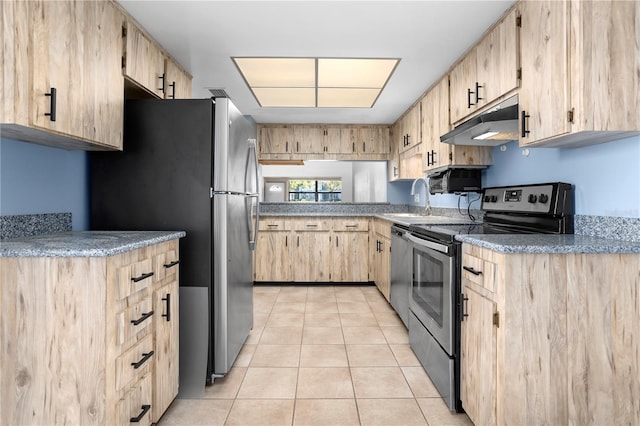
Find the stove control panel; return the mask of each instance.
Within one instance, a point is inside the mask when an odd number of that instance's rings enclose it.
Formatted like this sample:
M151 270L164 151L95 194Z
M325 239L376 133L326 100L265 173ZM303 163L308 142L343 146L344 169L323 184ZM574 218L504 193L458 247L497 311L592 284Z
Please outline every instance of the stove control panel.
M563 183L549 183L545 184L485 188L483 191L482 204L483 211L502 212L511 212L541 214L573 214L573 190L571 185Z

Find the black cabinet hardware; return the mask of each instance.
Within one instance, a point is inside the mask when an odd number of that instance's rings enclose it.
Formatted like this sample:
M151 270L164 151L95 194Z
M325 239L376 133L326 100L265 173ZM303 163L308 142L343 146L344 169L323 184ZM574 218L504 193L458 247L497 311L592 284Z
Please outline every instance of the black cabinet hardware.
M288 236L285 236L285 247L288 247Z
M356 153L355 152L355 142L353 142L352 145L352 152Z
M463 266L463 269L477 276L482 274L482 271L478 271L473 268L474 267Z
M299 152L299 141L296 141L296 152Z
M471 106L475 105L475 104L471 102L471 95L475 93L473 92L472 92L470 88L468 88L467 93L467 94L468 107L470 110Z
M394 166L393 169L393 176L396 177L398 176L398 167Z
M436 153L435 150L431 150L431 157L432 165L434 165L438 162L435 161L435 157Z
M484 87L480 85L479 86L479 82L476 82L475 85L475 92L476 104L478 104L480 100L483 100L484 98L479 97L479 89Z
M148 278L154 275L153 271L148 273L144 273L138 277L133 277L132 276L131 281L136 282L138 282Z
M297 236L297 240L296 247L299 247L299 236Z
M140 422L147 412L150 410L151 406L152 405L142 405L141 408L142 411L135 417L131 417L130 420L131 423L135 423Z
M521 113L521 137L527 137L527 136L530 132L527 128L527 124L526 122L529 117L530 119L530 115L526 114L526 110L522 110Z
M164 268L168 269L175 266L179 264L180 262L179 260L175 260L175 261L163 265L164 267Z
M133 369L138 369L140 367L148 360L153 356L154 352L155 351L149 351L151 352L141 354L144 356L137 362L131 363L131 365L135 368Z
M53 87L52 86L49 93L45 93L45 96L50 97L50 111L49 113L45 113L44 115L50 117L50 121L55 122L56 120L56 113L57 93L57 89Z
M338 238L337 234L336 237L336 247L339 247Z
M175 90L175 86L176 84L174 80L169 86L172 88L172 93L169 97L172 99L175 99L176 92Z
M363 142L362 147L362 152L365 153L366 151L366 144L367 143Z
M285 152L289 152L289 145L288 141L286 141L285 148Z
M464 318L469 316L469 315L466 311L466 303L469 299L463 293L462 295L462 320L464 320Z
M157 88L163 93L165 93L165 74L163 73L162 75L158 77L161 81L161 87Z
M132 324L136 326L143 322L152 316L154 312L152 311L150 311L146 313L143 313L141 317L139 319L130 321Z
M171 316L170 309L171 304L170 299L171 301L170 293L168 293L167 292L166 297L162 298L161 300L166 302L166 306L165 311L167 313L160 315L165 318L168 323L170 320L170 314Z
M431 166L432 165L431 160L431 153L429 152L427 152L427 166Z

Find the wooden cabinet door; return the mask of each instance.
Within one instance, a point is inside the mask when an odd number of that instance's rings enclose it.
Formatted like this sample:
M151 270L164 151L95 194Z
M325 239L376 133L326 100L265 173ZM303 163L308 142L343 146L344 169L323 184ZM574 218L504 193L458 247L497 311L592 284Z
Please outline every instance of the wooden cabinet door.
M390 239L378 236L379 244L379 251L377 269L378 267L377 274L378 281L376 281L376 285L388 302L390 299L390 281L391 243Z
M332 256L332 273L331 280L335 282L365 282L369 280L368 273L369 266L368 257L369 253L368 236L368 232L334 232L333 236L334 242L333 241L334 250Z
M343 153L351 154L355 154L359 152L359 148L362 141L360 132L363 126L343 126L340 130L340 140L341 150L346 151Z
M396 123L393 127L391 131L390 146L390 150L389 159L387 163L387 175L390 182L400 179L400 165L399 148L402 144L402 140L403 140L401 132L402 130L400 124Z
M297 125L293 127L293 134L294 144L292 148L292 152L304 154L319 154L323 152L323 129L317 126L309 125Z
M293 281L300 282L326 282L330 281L331 265L332 258L331 253L331 237L330 232L324 231L318 232L306 231L294 232L295 244L292 248L292 257Z
M496 328L493 323L496 306L494 302L484 297L463 283L464 311L465 315L461 324L461 400L465 411L475 425L491 425L496 423L497 345Z
M152 422L156 423L178 394L179 376L179 295L178 281L176 280L154 291L153 300L154 312L155 342L153 388Z
M323 143L326 153L343 154L350 154L354 153L353 146L349 137L343 138L342 135L342 130L340 126L326 126L324 128Z
M255 281L280 281L284 282L291 281L291 270L292 266L290 253L291 239L291 233L287 231L259 231L254 255Z
M166 82L165 99L188 99L192 97L191 93L192 89L191 80L191 76L187 73L171 58L165 58L165 76Z
M513 10L476 46L477 71L476 80L480 86L478 95L479 101L477 106L481 107L495 100L504 94L518 87L519 82L517 72L519 66L517 28L516 20L518 11ZM471 91L476 91L474 86Z
M386 155L390 153L390 129L386 126L359 126L357 129L357 136L355 142L355 149L360 154L375 154Z
M125 18L118 9L110 2L82 2L87 9L85 31L86 54L84 64L86 82L83 91L83 103L85 111L83 138L115 148L123 149L124 81L122 74L122 26Z
M283 126L266 126L260 128L260 133L259 150L261 154L287 154L291 153L294 146L293 142L294 138L293 129L291 126L281 125Z
M416 103L402 119L403 140L400 149L400 153L404 152L421 143L422 139L421 130L421 112L420 103Z
M476 78L476 49L473 49L452 69L449 76L450 80L451 123L456 123L476 110L475 86Z
M32 30L32 39L30 44L32 49L33 71L31 100L32 110L31 121L35 126L78 137L83 137L83 123L85 111L83 107L83 91L92 88L83 86L87 79L84 73L86 54L84 40L85 29L83 24L91 6L91 2L80 2L62 1L58 2L40 1L29 2ZM52 94L55 89L56 96L45 94Z
M164 94L166 90L166 85L164 67L164 56L160 48L139 29L136 25L129 21L126 24L125 62L124 71L124 75L134 82L140 87L159 98L164 98Z
M570 108L569 97L568 36L569 38L569 2L547 1L531 1L521 2L521 15L522 23L520 32L522 79L519 93L520 125L519 129L522 129L524 116L524 125L528 133L520 137L520 145L526 145L542 139L567 133L570 129L567 114Z

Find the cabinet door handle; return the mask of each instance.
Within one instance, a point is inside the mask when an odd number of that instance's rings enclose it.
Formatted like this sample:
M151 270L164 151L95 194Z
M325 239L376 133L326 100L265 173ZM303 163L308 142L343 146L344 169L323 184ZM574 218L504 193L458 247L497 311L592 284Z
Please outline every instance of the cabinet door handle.
M525 110L522 110L521 115L521 137L527 137L527 135L531 132L527 129L526 120L531 116L527 114Z
M176 91L175 89L176 83L174 80L169 86L172 88L172 93L169 97L172 99L175 99Z
M286 141L285 150L285 152L289 152L289 145L288 141Z
M463 293L462 296L462 304L461 309L462 307L462 314L461 316L463 322L464 320L464 318L469 316L469 315L466 310L466 303L469 299Z
M479 97L479 88L481 88L484 86L479 85L479 82L476 82L475 85L475 92L476 104L480 103L479 102L479 100L483 100L484 98Z
M170 308L171 304L170 299L171 301L170 293L167 293L165 298L160 299L166 303L165 310L166 313L161 315L163 317L165 317L167 322L171 321L170 320L171 313L170 312Z
M468 108L470 109L470 108L475 104L471 102L471 95L475 93L474 92L473 93L469 87L467 91Z
M131 363L131 365L135 368L133 369L138 369L140 367L148 360L153 356L154 352L155 351L151 351L147 353L143 353L143 357L137 362Z
M44 115L50 117L50 121L55 122L56 120L56 115L57 93L57 89L53 87L52 86L49 93L45 93L45 96L50 97L50 111L49 113L45 113Z
M162 75L158 77L161 81L161 87L157 88L163 93L165 93L165 73L162 74Z
M153 271L148 273L144 273L138 277L133 277L132 276L131 281L136 282L138 282L148 278L154 275Z
M131 417L130 420L131 423L135 423L140 422L147 412L150 410L151 406L152 405L142 405L141 408L142 411L135 417Z
M394 177L397 177L398 175L398 169L395 165L393 168L393 173Z
M296 246L299 247L299 236L297 236L297 242Z
M362 145L362 152L365 153L366 151L366 142L363 142Z
M477 276L482 275L482 271L478 271L473 268L474 267L463 266L463 269Z
M176 260L167 264L163 264L163 267L167 269L171 268L179 264L181 262L178 260Z
M436 152L433 150L431 150L431 155L432 163L430 164L435 165L436 163L435 158Z
M318 226L317 224L305 224L306 227L310 228L314 228Z
M143 313L141 317L139 319L129 321L135 326L136 326L140 324L152 316L154 312L152 311L150 311L146 313Z
M296 141L296 152L297 152L301 151L299 149L299 141Z
M427 166L431 166L432 165L431 158L431 152L427 152Z
M285 238L285 247L288 247L288 235L286 235Z
M339 247L338 238L337 234L336 237L336 247Z

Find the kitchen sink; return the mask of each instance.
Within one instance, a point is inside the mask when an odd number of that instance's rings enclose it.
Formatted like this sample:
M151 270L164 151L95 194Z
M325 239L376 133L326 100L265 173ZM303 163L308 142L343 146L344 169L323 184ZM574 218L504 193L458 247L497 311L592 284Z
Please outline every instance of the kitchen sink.
M418 218L425 217L425 215L423 215L412 213L386 213L385 216L403 218Z

